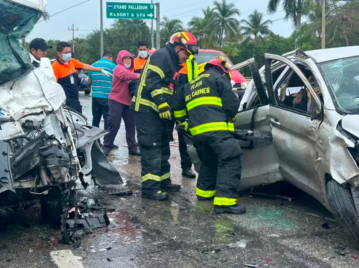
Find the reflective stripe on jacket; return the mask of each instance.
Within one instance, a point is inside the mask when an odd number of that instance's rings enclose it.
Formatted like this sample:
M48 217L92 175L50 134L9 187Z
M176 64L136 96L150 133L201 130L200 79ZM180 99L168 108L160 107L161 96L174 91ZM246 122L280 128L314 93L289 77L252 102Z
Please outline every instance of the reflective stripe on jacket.
M174 113L174 117L178 120L182 122L189 118L189 129L192 136L196 136L205 134L209 135L218 131L234 131L233 119L235 118L239 107L239 100L233 93L229 77L223 75L213 67L199 76L194 80L177 90L171 102L171 107Z
M168 88L169 85L172 81L173 76L180 69L179 62L179 58L172 45L168 44L163 49L158 50L148 58L141 75L138 87L132 101L131 108L138 112L148 112L153 111L158 112L158 106L166 102L169 103L174 92Z

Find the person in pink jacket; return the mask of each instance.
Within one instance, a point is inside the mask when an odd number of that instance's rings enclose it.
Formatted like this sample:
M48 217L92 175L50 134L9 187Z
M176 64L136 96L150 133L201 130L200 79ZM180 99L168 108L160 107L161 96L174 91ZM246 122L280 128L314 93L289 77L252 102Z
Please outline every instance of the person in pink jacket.
M138 148L135 137L135 129L134 112L130 108L132 98L129 89L129 82L132 80L138 80L141 74L133 73L134 63L134 57L127 51L123 50L119 52L116 61L117 65L113 72L113 78L111 92L109 96L109 133L105 136L103 150L104 154L107 156L114 147L114 141L121 125L121 119L124 119L126 131L126 138L130 155L140 156L141 155Z

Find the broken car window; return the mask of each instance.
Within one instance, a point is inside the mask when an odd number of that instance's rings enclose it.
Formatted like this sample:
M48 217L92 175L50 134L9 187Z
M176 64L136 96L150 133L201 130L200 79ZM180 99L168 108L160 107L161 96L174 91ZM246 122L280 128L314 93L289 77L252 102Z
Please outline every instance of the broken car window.
M32 68L30 57L28 52L20 44L19 40L27 36L42 15L42 12L7 0L0 0L0 19L1 23L0 28L0 84L16 79L28 71Z
M359 57L351 57L353 58L341 59L320 64L319 66L322 73L325 81L329 89L332 93L333 100L336 106L343 111L346 112L358 114L359 110L359 67L358 60L359 62Z

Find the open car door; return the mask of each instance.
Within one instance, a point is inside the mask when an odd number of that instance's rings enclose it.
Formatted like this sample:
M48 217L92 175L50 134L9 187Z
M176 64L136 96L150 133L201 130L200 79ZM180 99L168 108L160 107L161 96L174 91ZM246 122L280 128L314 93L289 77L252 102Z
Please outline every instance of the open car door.
M259 138L249 141L238 141L244 153L242 157L242 178L240 184L240 190L248 189L259 185L273 183L282 179L279 169L278 158L272 142L267 139L262 139L259 137L271 137L271 127L268 120L269 110L269 99L264 85L262 81L264 76L264 67L259 71L256 63L253 58L235 65L231 69L236 69L249 67L253 78L246 89L245 98L242 99L241 108L237 115L235 126L235 130L249 130L253 132L254 136Z
M321 121L318 117L321 113L322 105L320 100L308 80L299 67L306 67L309 72L310 70L309 66L305 66L305 62L297 60L296 63L282 56L270 54L265 54L266 64L266 74L267 88L269 95L271 104L268 119L272 127L273 143L278 156L280 166L280 170L285 179L299 188L314 196L321 192L321 188L320 181L313 179L316 177L317 155L316 145L317 135L317 131L320 125ZM273 61L282 63L285 69L281 78L273 82L273 70L270 69ZM294 89L301 90L296 93L292 94ZM299 98L303 101L298 102ZM302 95L304 97L298 98Z

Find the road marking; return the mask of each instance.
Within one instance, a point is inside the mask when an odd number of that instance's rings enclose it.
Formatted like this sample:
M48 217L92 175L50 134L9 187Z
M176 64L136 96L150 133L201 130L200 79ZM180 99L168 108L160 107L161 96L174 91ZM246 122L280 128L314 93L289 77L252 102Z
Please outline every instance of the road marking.
M54 251L50 252L50 257L51 255L52 260L57 266L59 268L84 268L84 267L81 261L79 261L79 257L74 256L71 250L60 250L58 251Z

